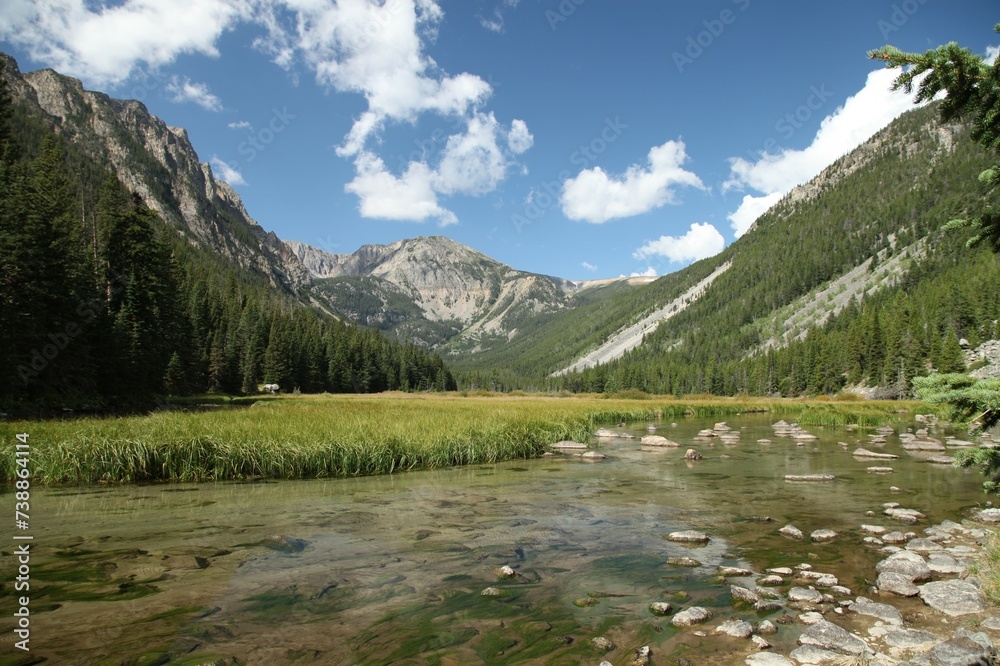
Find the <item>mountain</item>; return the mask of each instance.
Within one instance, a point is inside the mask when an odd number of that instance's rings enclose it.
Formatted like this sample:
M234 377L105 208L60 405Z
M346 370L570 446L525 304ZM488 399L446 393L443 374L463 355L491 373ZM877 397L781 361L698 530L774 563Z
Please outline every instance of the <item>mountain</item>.
M129 191L138 195L169 224L194 244L201 245L250 273L264 277L270 284L292 293L311 282L308 272L295 255L273 232L267 232L247 213L239 196L227 183L215 179L210 166L200 161L184 129L170 126L149 112L140 101L114 99L102 93L85 90L80 81L48 69L21 74L14 59L0 52L4 65L6 82L12 96L28 109L30 115L76 146L90 158L110 168L118 179Z
M580 294L610 281L579 282L519 271L446 237L434 236L402 240L388 245L365 245L352 254L332 254L295 241L286 242L315 279L316 287L338 311L351 319L433 347L445 345L448 352L469 355L509 343L534 318L573 308L579 301Z
M48 70L22 75L13 60L0 54L0 412L48 415L61 408L105 410L149 409L169 397L207 392L257 394L263 384L276 384L284 391L375 392L389 390L446 390L455 388L454 378L439 355L338 318L296 255L275 234L266 232L250 217L232 188L214 178L209 166L199 162L184 130L167 126L138 103L83 90L80 82Z
M912 377L934 370L961 371L961 347L998 338L1000 262L989 250L967 250L962 233L945 233L940 229L947 220L965 216L967 208L997 207L999 193L978 189L977 175L992 163L992 156L970 139L967 125L941 123L936 103L905 114L803 186L794 190L758 220L750 231L715 257L698 262L643 289L634 308L591 320L606 332L585 352L533 360L532 365L558 374L545 385L573 390L616 391L630 388L665 393L770 394L832 393L846 388L870 395L907 395ZM683 309L644 327L642 341L626 353L595 366L581 361L609 346L633 324L713 274L717 277L692 299L682 299ZM549 340L558 339L574 321L556 316L538 335L533 344L558 350Z

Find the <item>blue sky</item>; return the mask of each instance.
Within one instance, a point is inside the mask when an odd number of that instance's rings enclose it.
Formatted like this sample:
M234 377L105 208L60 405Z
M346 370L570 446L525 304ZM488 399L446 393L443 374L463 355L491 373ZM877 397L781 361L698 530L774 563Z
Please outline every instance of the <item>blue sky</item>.
M760 213L795 185L807 180L911 106L903 94L888 92L892 77L865 53L887 43L917 52L954 40L983 54L998 43L996 2L981 0L847 0L836 3L748 0L681 2L642 0L276 0L7 0L0 12L0 48L15 56L24 72L48 66L116 97L139 99L169 124L186 128L199 157L241 194L248 210L267 230L335 253L420 235L444 234L517 268L573 279L669 273L732 243Z

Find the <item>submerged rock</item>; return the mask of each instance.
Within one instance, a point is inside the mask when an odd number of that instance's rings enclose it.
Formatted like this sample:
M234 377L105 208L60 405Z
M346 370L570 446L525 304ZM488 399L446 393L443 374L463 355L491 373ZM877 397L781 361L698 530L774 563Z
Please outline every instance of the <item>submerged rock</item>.
M687 557L671 557L666 561L667 565L685 567L696 567L703 566L701 562L693 558Z
M595 648L601 651L606 652L616 649L616 645L611 641L604 637L595 637L590 640L590 644Z
M785 475L783 480L791 482L827 482L836 480L835 475L823 474L811 474L807 475Z
M673 441L661 436L655 435L650 435L646 436L643 436L640 441L642 446L651 447L680 447L679 443Z
M710 537L704 533L693 530L671 532L666 537L667 540L675 542L688 543L707 543L710 539Z

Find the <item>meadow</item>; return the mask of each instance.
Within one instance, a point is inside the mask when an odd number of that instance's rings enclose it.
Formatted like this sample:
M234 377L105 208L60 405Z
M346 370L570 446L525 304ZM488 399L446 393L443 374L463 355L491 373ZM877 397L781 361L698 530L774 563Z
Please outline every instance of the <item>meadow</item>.
M390 393L373 395L334 395L268 396L249 402L249 406L191 410L173 409L140 416L67 418L60 420L0 422L0 441L11 443L0 458L0 482L11 483L16 476L15 435L29 434L31 479L34 484L116 484L141 482L342 477L393 473L409 469L485 463L537 457L556 441L567 439L585 441L601 425L691 416L718 417L764 411L806 425L879 425L899 418L899 412L927 409L922 403L833 400L804 400L698 397L677 398L629 394L615 396L591 395L565 397L498 394L426 394Z

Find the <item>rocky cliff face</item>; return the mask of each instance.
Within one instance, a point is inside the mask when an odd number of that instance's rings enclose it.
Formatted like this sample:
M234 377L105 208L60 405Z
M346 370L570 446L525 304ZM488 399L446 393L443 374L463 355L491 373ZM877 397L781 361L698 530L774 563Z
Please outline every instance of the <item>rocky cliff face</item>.
M247 270L265 277L275 286L291 290L309 283L311 278L295 254L272 233L265 232L246 211L237 193L226 183L215 179L208 164L200 162L185 130L169 126L148 111L142 103L134 100L116 100L102 93L84 90L80 81L47 69L21 75L14 59L0 53L5 63L5 76L13 98L27 105L30 112L38 113L59 133L76 143L109 166L130 191L137 194L168 223L194 243L203 245Z

